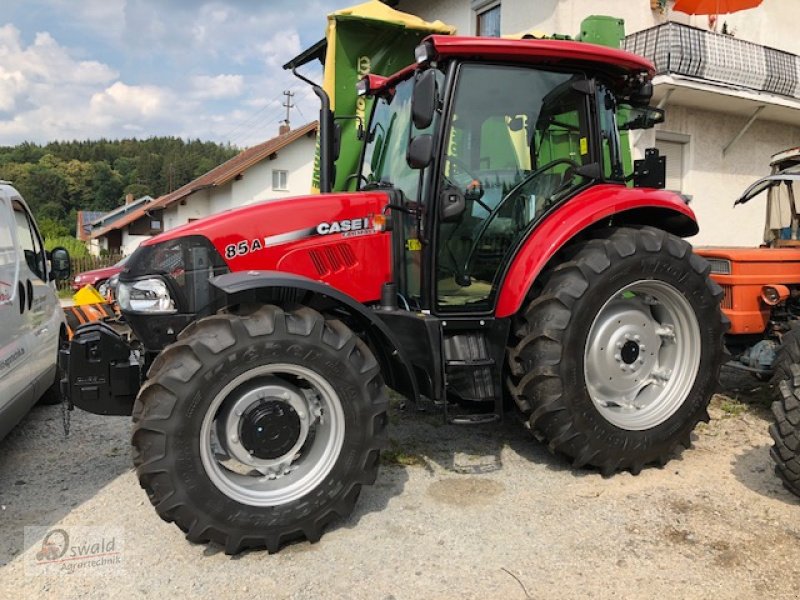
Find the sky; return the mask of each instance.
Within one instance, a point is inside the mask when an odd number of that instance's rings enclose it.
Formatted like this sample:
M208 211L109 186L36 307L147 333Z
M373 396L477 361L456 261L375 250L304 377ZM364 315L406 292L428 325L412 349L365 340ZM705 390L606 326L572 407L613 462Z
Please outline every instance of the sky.
M27 141L42 143L58 140L140 138L162 135L214 141L247 147L275 136L285 113L283 90L293 90L296 107L290 112L291 123L295 127L317 118L319 104L309 87L281 69L282 64L323 37L328 12L356 3L351 0L5 0L0 15L0 145L12 145ZM316 66L306 71L319 81L321 70Z

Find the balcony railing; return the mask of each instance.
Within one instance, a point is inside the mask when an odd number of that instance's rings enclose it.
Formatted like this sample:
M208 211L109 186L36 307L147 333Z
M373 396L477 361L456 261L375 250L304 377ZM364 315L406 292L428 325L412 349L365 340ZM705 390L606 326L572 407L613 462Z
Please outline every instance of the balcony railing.
M648 58L655 63L657 74L686 76L731 87L775 94L800 99L800 56L750 42L676 23L669 22L628 36L624 42L624 49Z

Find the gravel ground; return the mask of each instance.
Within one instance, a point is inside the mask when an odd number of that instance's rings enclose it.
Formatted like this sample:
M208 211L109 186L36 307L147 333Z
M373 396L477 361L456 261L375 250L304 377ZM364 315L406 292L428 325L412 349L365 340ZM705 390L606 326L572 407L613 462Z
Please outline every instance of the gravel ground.
M75 411L71 435L64 440L60 407L39 407L0 444L0 598L128 598L166 595L182 598L497 598L742 598L797 598L800 594L797 554L800 543L800 502L782 488L771 467L764 400L769 392L746 379L726 381L726 396L714 397L711 423L698 428L693 447L661 469L648 469L636 478L625 473L606 480L592 471L572 471L564 459L551 455L512 419L500 425L464 428L441 425L440 416L393 410L392 446L375 486L364 490L353 516L331 528L318 544L297 543L272 556L253 551L231 559L217 548L189 544L177 528L159 520L132 473L128 443L130 426L128 418L105 418ZM101 576L86 571L48 577L31 575L24 569L25 525L121 527L124 540L122 566Z

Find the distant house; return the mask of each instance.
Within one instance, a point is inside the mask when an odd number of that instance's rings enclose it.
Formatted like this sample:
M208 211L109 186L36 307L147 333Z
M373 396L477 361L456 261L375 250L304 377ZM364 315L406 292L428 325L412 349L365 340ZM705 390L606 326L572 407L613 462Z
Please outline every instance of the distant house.
M127 256L147 237L222 211L259 201L275 199L308 193L311 185L315 152L317 123L313 122L296 129L284 130L276 137L243 151L236 156L173 192L139 205L132 211L125 206L104 216L100 223L92 226L90 248L93 253L105 248L110 252L117 251Z
M107 213L104 211L91 211L86 210L82 211L78 211L76 216L77 220L76 225L76 238L87 243L90 239L92 223L98 220Z
M88 234L84 234L88 243L89 252L94 255L98 255L104 251L110 254L128 254L125 249L135 249L141 241L152 235L163 231L163 226L158 217L159 211L151 211L150 206L154 203L153 197L146 195L134 200L133 194L128 194L124 205L106 213L102 213L88 224ZM84 223L83 229L84 233L87 227Z

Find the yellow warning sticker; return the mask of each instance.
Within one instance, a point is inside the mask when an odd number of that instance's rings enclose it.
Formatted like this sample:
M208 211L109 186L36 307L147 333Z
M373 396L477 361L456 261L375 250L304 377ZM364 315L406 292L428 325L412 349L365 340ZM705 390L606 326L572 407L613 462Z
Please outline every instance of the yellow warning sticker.
M408 239L406 242L406 249L409 251L421 251L422 245L419 239Z
M582 137L581 139L580 137L580 151L581 155L585 155L588 154L588 141L586 137Z

